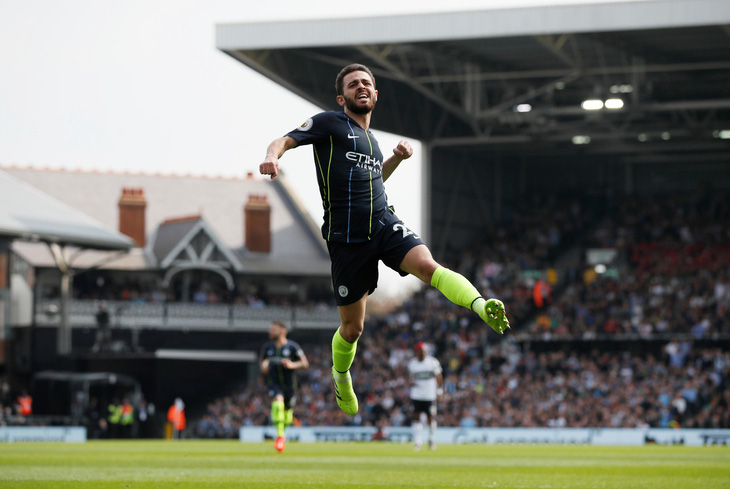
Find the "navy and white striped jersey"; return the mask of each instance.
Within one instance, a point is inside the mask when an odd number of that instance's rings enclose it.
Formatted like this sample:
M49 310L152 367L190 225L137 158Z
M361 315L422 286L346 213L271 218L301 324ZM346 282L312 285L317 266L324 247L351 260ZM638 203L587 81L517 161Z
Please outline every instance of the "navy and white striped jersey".
M319 188L324 210L323 237L327 241L351 243L366 241L384 226L386 213L390 214L382 179L383 157L377 142L370 130L365 130L343 112L330 111L317 114L286 135L297 141L298 145L312 144Z

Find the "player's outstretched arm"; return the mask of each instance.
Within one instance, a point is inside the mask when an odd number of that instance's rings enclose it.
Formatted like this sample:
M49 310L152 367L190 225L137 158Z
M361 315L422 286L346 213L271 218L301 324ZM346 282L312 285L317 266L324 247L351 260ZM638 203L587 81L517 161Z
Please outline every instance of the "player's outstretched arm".
M383 181L386 181L402 161L411 157L413 153L413 149L407 140L401 140L393 151L393 155L383 163L383 176L382 174Z
M271 142L267 149L266 156L263 163L260 163L259 170L262 175L270 175L272 180L279 174L279 158L288 150L297 146L297 141L288 136L284 136Z

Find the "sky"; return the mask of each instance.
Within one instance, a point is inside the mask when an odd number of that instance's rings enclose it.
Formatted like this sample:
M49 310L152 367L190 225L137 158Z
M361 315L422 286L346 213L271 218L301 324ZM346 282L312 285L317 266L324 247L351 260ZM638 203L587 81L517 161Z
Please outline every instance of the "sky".
M121 171L235 177L258 172L267 144L321 110L215 49L215 24L222 23L316 19L467 10L489 8L526 7L550 4L605 3L597 0L451 0L447 2L376 0L364 2L281 0L262 2L235 0L0 0L0 166L11 166L76 170ZM386 182L390 203L396 206L400 218L417 232L421 226L419 142L413 140L415 155ZM288 152L280 163L293 188L318 224L321 220L321 207L310 151L301 149ZM394 282L395 272L382 273L381 286L388 294L415 288L416 279ZM401 137L375 131L384 155L388 155Z

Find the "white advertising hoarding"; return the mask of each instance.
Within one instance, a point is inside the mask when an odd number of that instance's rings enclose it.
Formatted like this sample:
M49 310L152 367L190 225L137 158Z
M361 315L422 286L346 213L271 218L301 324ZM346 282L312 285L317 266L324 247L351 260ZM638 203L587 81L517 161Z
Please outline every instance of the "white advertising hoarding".
M434 440L438 444L482 443L487 444L519 443L532 444L569 444L619 446L637 446L654 443L661 444L678 444L690 446L730 445L730 429L665 429L557 428L461 428L441 427L436 430ZM375 427L289 427L286 432L287 440L306 443L349 441L371 441L376 432ZM239 436L240 442L261 442L267 440L273 440L276 436L275 427L241 427ZM412 442L412 430L408 427L392 427L385 430L386 440L393 442L408 443Z

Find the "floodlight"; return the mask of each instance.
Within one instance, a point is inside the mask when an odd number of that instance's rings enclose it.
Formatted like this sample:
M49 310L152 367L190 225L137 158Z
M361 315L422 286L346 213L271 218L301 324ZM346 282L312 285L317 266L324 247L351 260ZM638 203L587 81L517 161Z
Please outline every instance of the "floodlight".
M585 100L581 103L581 107L585 110L598 110L602 109L604 105L602 100L596 99L587 99L589 100Z
M622 108L624 104L622 100L623 99L615 98L610 98L612 99L607 99L605 102L605 107L608 109L618 109Z

